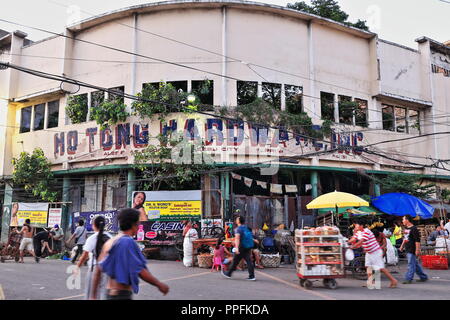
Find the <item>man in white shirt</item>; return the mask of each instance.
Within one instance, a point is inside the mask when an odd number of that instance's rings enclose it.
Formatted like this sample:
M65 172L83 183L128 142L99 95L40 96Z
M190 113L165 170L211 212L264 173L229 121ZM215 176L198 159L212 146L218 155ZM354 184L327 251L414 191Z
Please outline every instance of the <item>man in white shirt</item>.
M450 220L443 226L449 233L450 235ZM443 224L443 221L441 221L441 224Z

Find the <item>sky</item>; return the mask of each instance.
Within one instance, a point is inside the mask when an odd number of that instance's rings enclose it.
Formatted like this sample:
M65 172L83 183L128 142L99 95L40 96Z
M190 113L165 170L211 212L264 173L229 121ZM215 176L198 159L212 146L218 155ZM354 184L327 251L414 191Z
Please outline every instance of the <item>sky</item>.
M417 48L416 39L422 36L426 36L440 42L450 41L450 0L338 0L340 7L350 15L349 20L354 22L358 19L367 20L370 30L377 33L380 38L413 48ZM0 18L60 33L64 30L64 26L91 16L130 6L158 1L140 0L34 0L13 0L3 4L0 13ZM20 30L28 33L30 39L34 41L48 37L48 34L30 30L26 28L0 22L0 28L9 31ZM276 0L260 0L257 2L263 2L283 6L292 1Z

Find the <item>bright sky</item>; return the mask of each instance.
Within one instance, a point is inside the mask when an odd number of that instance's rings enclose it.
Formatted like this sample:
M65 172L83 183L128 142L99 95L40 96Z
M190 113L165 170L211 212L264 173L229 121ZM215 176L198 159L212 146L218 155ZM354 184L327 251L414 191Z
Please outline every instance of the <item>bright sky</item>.
M405 45L414 48L418 48L414 40L422 36L426 36L440 42L450 40L450 0L338 0L343 10L350 14L350 21L355 21L359 18L367 20L371 30L379 34L380 38ZM157 1L139 0L34 0L9 0L7 5L2 5L0 12L0 18L38 27L56 32L62 32L65 25L90 16L87 12L94 14L99 14L124 7ZM0 29L11 31L19 29L29 34L29 38L35 41L47 37L48 34L38 32L0 22ZM260 0L268 3L284 6L290 1L280 0Z

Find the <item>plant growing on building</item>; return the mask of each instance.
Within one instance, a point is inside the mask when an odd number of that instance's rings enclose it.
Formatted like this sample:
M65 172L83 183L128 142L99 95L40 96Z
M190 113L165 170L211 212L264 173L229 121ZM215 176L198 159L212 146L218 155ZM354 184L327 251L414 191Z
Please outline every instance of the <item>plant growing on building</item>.
M143 100L136 101L132 103L133 114L143 118L152 118L157 114L160 121L164 121L170 113L177 112L193 112L197 111L197 101L187 104L188 93L178 91L172 84L161 82L158 87L151 85L145 85L142 91L136 95Z
M12 163L14 167L13 176L13 180L15 184L23 186L25 190L32 193L35 197L39 197L42 201L55 202L57 199L57 192L51 191L51 187L54 183L54 178L51 169L51 162L46 158L42 149L36 148L31 155L27 152L22 152L18 158L13 158Z
M77 124L85 122L87 117L88 111L88 99L87 94L81 94L83 95L69 96L66 107L66 113L69 118L73 124Z
M425 184L422 183L422 178L416 176L397 173L390 173L384 178L373 178L375 183L380 184L383 193L387 193L396 192L405 193L424 199L429 198L435 195L436 191L436 185L431 183Z
M157 138L159 144L151 144L143 150L134 153L134 159L135 167L141 172L143 180L145 180L144 189L151 191L158 191L164 183L170 189L178 189L189 186L198 178L200 177L203 171L208 170L213 167L208 163L195 161L195 157L202 159L203 144L199 143L192 143L188 142L182 138L175 138L175 134L166 136L160 135ZM173 148L177 148L177 153L181 147L182 152L188 150L193 152L181 156L191 160L181 163L172 157ZM188 148L185 147L188 143Z
M119 99L112 100L107 100L100 103L97 107L93 108L91 112L91 119L95 121L99 125L100 125L102 130L107 128L120 122L126 121L129 114L126 110L126 105Z

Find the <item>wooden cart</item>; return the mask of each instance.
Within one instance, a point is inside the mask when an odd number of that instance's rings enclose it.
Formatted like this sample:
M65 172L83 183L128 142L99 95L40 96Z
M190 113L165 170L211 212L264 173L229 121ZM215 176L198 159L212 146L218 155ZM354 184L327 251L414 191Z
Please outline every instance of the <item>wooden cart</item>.
M337 283L335 279L345 277L343 249L343 239L338 231L333 231L321 233L319 231L301 230L296 230L295 234L295 238L297 258L297 262L296 267L301 286L307 289L311 289L314 281L323 280L324 286L330 289L337 289Z

